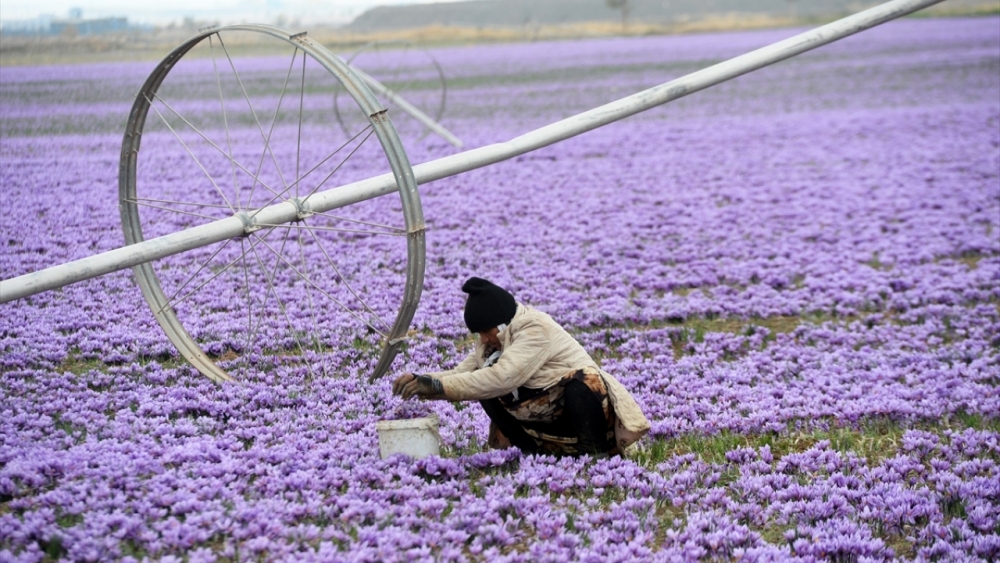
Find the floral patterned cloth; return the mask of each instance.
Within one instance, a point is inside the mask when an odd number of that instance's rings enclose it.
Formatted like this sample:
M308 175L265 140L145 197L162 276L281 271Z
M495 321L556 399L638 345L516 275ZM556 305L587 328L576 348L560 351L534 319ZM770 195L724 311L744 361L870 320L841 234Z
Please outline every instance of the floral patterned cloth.
M499 398L500 403L514 418L525 423L524 429L527 434L535 439L540 449L546 452L563 455L571 455L576 453L577 436L567 436L565 422L558 424L563 414L565 399L565 387L571 380L578 380L585 384L600 401L607 427L607 442L613 446L615 438L615 416L608 394L608 390L600 371L595 368L589 367L568 373L555 384L546 389L537 391L525 388L519 388L516 393L512 393ZM494 434L500 433L491 426L491 445L497 446Z

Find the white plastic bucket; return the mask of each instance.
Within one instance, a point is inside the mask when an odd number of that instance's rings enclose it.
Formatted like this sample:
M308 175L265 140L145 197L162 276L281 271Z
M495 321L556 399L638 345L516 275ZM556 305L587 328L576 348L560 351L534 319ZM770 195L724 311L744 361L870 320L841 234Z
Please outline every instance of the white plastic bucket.
M439 418L435 413L429 416L411 419L377 421L376 426L378 435L380 455L382 459L398 453L405 454L417 459L440 454Z

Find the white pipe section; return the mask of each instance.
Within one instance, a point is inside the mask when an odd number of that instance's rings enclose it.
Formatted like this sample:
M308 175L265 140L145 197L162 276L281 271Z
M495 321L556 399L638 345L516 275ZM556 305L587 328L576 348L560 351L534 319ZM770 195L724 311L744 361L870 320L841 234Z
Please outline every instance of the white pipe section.
M485 146L416 166L414 171L418 184L429 182L521 155L625 118L811 50L938 3L945 0L894 0L712 66L685 76L540 128L503 143Z
M940 0L894 0L696 72L524 134L509 141L486 146L412 167L417 183L422 184L499 162L555 143L675 100L701 90L944 1ZM24 297L242 235L245 231L244 220L236 216L0 282L0 304ZM394 179L390 173L313 194L308 201L308 208L319 213L398 191ZM261 210L254 220L260 223L277 224L294 220L299 214L294 203L284 202Z
M423 184L509 159L603 126L772 64L938 3L945 0L894 0L704 69L532 131L506 142L489 145L413 166L414 175L418 184ZM310 200L310 207L319 211L341 207L390 193L396 190L392 176L385 174L315 194Z
M257 224L274 225L288 223L299 217L299 210L294 203L295 199L260 209L253 216L244 213L167 235L123 247L0 282L0 304L95 277L240 236L254 229ZM395 182L390 172L389 177L395 192Z

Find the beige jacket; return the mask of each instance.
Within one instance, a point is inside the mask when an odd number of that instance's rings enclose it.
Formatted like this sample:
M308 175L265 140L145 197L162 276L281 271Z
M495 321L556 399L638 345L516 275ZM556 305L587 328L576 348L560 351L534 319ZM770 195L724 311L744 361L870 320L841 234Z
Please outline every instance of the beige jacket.
M429 374L442 382L445 398L454 401L491 399L505 395L522 386L535 389L544 389L556 383L569 372L588 367L600 368L579 343L547 314L518 303L516 314L506 329L499 334L502 352L500 359L491 367L484 367L485 344L478 340L474 351L453 369ZM636 441L649 430L650 425L632 396L613 376L601 370L608 394L617 418L616 431L616 442L621 449Z

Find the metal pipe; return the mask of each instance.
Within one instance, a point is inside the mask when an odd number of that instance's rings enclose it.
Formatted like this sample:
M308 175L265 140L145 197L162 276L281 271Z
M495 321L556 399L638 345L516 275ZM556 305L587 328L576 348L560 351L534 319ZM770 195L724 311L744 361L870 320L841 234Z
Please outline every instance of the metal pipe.
M418 184L423 184L509 159L606 125L772 64L938 3L945 0L894 0L704 69L532 131L506 142L489 145L413 166L414 175ZM315 194L309 201L315 210L340 207L381 196L396 191L391 175L385 174Z
M499 162L544 147L672 101L709 87L936 4L944 0L893 0L880 5L660 85L532 131L506 142L486 146L415 166L413 170L417 183L422 184ZM238 236L244 234L244 224L239 217L232 217L0 282L0 304L24 297ZM308 207L320 213L397 191L393 174L385 174L315 194L308 200ZM265 215L271 224L287 216L291 221L297 213L289 213L294 204L285 202L265 209L257 216Z
M894 0L880 5L679 78L532 131L506 142L485 146L416 166L414 171L419 185L508 159L555 143L639 113L775 63L944 1L940 0Z

